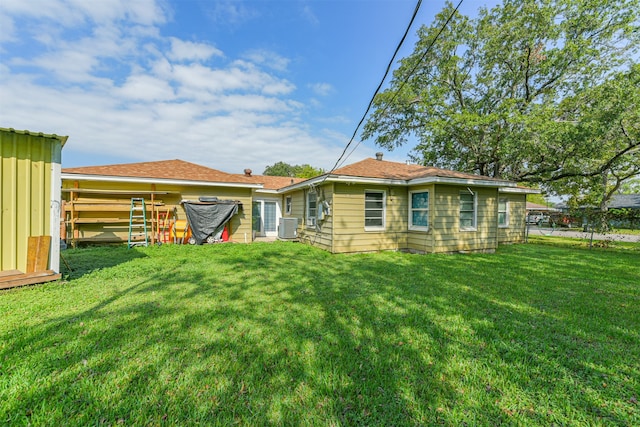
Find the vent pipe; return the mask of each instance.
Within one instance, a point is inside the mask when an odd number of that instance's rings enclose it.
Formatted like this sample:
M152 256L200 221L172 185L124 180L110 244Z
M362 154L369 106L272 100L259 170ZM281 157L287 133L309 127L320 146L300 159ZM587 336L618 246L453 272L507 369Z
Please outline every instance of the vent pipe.
M376 155L376 160L381 161L382 161L383 157L383 153L381 152L377 152Z
M244 175L247 177L251 177L252 171L253 170L246 168L248 169L244 169Z

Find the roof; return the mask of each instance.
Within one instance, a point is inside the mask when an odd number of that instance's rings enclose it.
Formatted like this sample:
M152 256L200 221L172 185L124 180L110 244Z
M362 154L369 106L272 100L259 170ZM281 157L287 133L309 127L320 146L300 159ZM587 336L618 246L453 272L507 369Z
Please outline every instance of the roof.
M258 175L256 176L251 176L252 180L256 183L262 184L264 189L269 190L277 190L284 187L304 181L306 179L289 177L275 176Z
M6 128L0 127L0 131L25 135L36 136L51 139L56 139L61 142L61 146L64 146L69 136L61 136L54 134L47 134L40 132L34 132L27 130L16 130L12 128Z
M231 174L196 164L177 159L171 160L110 165L67 168L62 169L62 174L71 174L101 176L135 178L160 179L189 181L248 184L257 184L252 178L237 174Z
M613 195L608 205L609 208L617 209L626 208L640 208L640 194L617 194Z
M486 176L470 174L449 170L432 167L380 160L369 158L359 162L334 170L331 175L347 176L367 178L411 180L420 178L435 177L481 180L487 180L506 183L507 181Z
M484 176L425 166L369 158L335 170L331 173L322 175L299 183L290 184L286 187L279 189L283 191L290 191L308 185L316 185L325 181L355 182L390 185L415 185L429 183L448 183L458 185L475 185L491 187L496 187L501 191L507 191L517 193L536 193L540 191L517 186L515 182Z
M526 210L535 211L557 211L560 210L553 207L550 207L546 205L539 204L527 201L526 204Z

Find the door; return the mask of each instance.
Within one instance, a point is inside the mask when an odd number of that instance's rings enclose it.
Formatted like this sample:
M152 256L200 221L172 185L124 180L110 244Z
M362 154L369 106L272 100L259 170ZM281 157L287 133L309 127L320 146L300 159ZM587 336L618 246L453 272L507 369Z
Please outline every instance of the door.
M277 222L281 216L279 202L271 200L257 200L253 202L252 209L252 216L253 230L256 236L265 237L277 237Z

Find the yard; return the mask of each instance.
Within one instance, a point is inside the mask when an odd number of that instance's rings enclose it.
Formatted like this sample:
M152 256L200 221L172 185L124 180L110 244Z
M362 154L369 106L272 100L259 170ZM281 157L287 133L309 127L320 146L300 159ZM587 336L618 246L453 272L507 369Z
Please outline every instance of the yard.
M538 244L503 246L496 254L416 255L397 253L334 255L302 244L284 243L240 245L170 246L130 249L116 247L69 250L63 253L73 270L67 281L0 292L0 424L17 425L398 425L640 425L640 252L637 245L596 250Z

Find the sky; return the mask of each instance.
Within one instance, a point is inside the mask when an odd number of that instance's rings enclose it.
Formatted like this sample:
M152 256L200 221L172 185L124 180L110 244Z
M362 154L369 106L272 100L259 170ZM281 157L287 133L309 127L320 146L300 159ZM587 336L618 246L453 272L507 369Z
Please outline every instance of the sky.
M0 127L70 136L62 152L62 168L162 160L180 159L231 173L240 173L248 167L258 174L273 163L307 164L330 171L352 136L409 22L417 0L264 0L242 1L181 0L0 0ZM397 60L412 53L419 25L429 25L444 6L445 0L424 1ZM375 146L373 141L360 141L360 130L353 144L359 144L345 163L353 163L383 151L385 160L406 161L410 146L389 152ZM474 15L483 3L467 0L460 9L462 13Z

